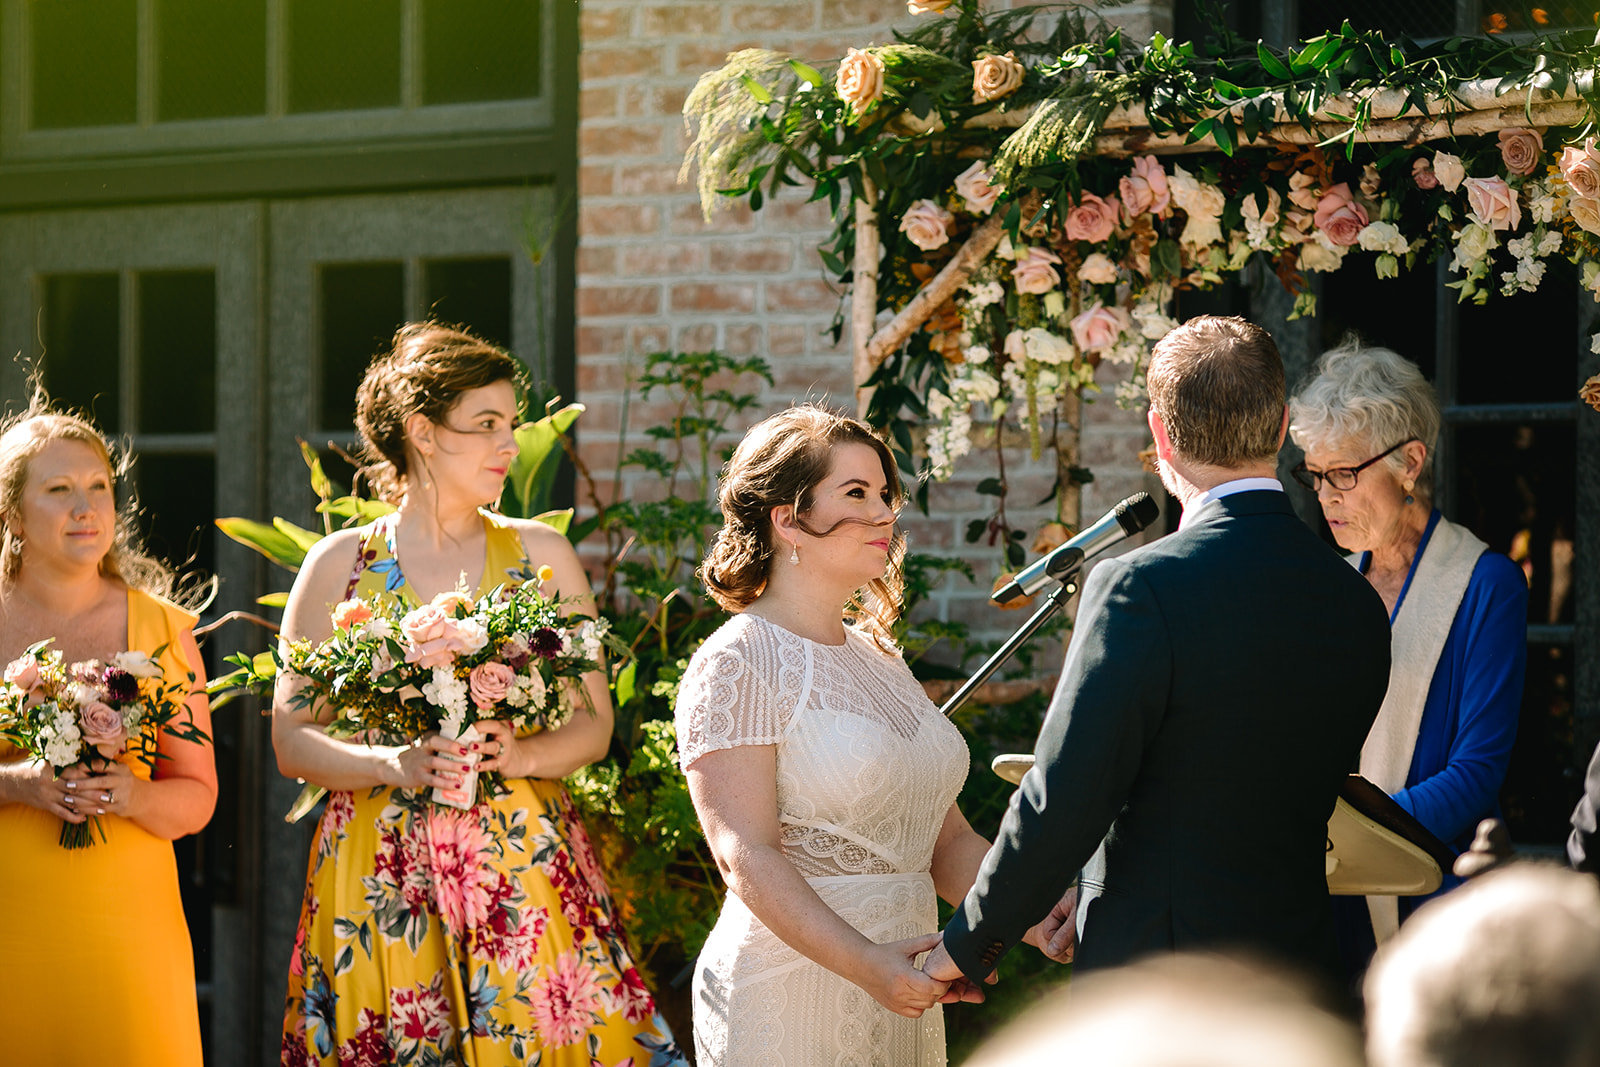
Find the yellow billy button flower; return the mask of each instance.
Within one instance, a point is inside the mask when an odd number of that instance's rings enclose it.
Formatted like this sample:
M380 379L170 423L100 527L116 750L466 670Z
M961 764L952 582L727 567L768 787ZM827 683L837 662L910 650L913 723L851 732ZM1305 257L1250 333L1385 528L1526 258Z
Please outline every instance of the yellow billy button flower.
M536 573L537 578L541 585L546 584L552 581L554 577L554 571L552 567L547 564L540 566Z

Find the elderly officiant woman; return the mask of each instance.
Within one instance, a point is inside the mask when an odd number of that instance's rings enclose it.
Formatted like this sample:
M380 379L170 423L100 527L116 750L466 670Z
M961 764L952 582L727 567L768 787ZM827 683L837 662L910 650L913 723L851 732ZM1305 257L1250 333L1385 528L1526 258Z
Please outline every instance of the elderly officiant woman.
M1495 814L1517 726L1524 676L1528 587L1521 569L1465 529L1444 519L1432 504L1433 458L1442 419L1431 387L1413 363L1390 351L1347 342L1320 358L1312 378L1291 401L1291 434L1306 456L1293 475L1316 494L1335 539L1380 595L1389 611L1393 638L1391 678L1385 702L1362 750L1360 771L1457 852L1468 846L1478 821ZM1374 897L1362 902L1341 897L1341 937L1352 971L1362 969L1375 944L1390 935L1421 898ZM1307 662L1315 672L1340 670L1339 648L1307 648Z

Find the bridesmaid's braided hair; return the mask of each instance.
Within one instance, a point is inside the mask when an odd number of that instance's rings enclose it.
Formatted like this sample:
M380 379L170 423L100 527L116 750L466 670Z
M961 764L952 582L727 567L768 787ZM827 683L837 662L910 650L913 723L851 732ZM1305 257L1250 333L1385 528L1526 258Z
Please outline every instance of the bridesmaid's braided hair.
M409 417L420 412L433 423L441 423L463 392L507 380L520 388L524 368L513 356L478 337L464 327L430 321L405 324L396 332L389 351L372 360L357 391L356 426L361 438L362 473L374 495L397 504L410 474L405 424Z
M894 458L887 444L864 422L809 404L792 407L755 425L740 442L721 474L719 500L723 521L697 573L712 596L725 611L740 612L756 600L767 584L775 556L771 510L792 505L798 524L812 536L825 536L838 526L818 532L805 524L803 516L812 508L814 491L832 469L832 449L851 443L869 445L878 456L896 510L905 499ZM904 537L897 531L892 540L886 573L861 589L846 610L846 618L871 634L887 650L895 649L891 628L903 606Z

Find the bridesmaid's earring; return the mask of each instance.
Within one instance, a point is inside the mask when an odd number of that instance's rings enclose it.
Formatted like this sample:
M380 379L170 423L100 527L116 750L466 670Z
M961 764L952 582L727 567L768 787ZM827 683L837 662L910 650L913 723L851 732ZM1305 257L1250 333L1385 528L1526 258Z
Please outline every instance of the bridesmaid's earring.
M791 553L787 561L792 565L798 565L800 561L798 554L797 543L791 543Z

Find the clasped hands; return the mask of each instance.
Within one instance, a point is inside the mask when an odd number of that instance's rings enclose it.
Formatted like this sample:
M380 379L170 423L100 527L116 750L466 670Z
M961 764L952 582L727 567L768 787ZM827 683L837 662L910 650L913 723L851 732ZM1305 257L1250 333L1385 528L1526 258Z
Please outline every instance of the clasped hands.
M485 720L473 724L479 735L478 740L467 742L457 741L437 733L430 733L414 745L401 750L393 759L394 779L389 784L417 788L436 787L450 789L464 786L466 772L475 769L485 772L497 772L507 778L532 777L534 768L531 756L520 742L511 723L501 720Z
M1076 885L1070 887L1042 921L1027 931L1022 940L1057 962L1070 963L1075 956L1077 889ZM962 972L949 955L941 936L920 967L930 978L948 984L938 1003L981 1002L985 999L980 984L994 984L998 977L992 970L980 983Z

